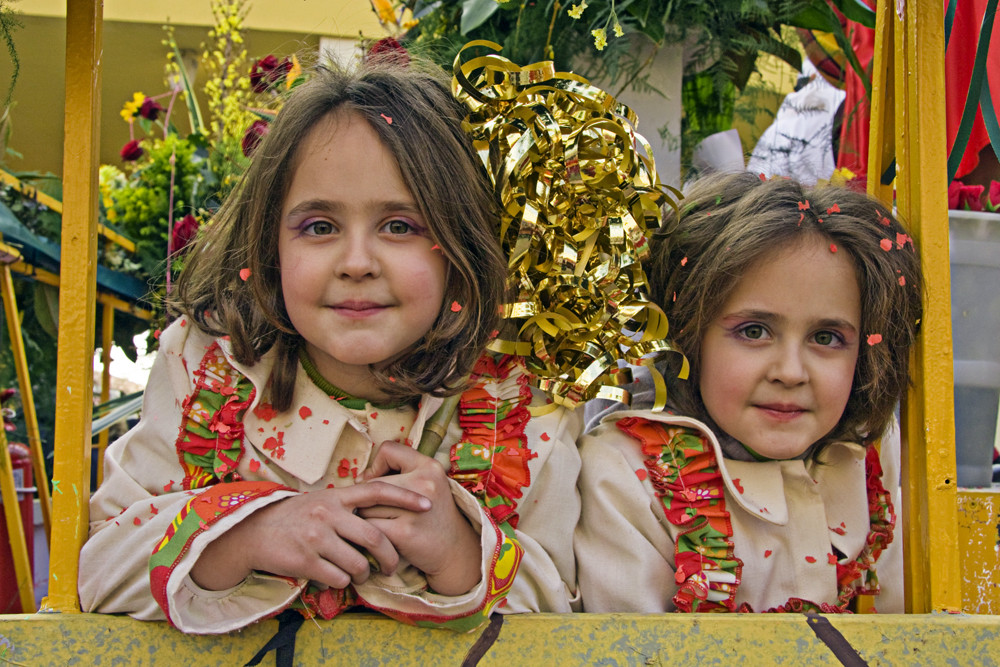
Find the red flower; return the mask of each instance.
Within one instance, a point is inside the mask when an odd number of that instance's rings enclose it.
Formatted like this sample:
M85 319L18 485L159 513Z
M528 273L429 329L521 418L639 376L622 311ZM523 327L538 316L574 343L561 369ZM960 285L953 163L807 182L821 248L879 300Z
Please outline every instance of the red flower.
M178 252L184 249L195 237L200 225L200 223L193 215L189 214L175 223L172 233L172 245L174 252Z
M988 193L985 199L985 206L988 211L996 212L1000 207L1000 182L996 181L991 181Z
M252 88L255 93L263 93L278 83L284 80L293 65L290 59L286 58L279 61L275 55L269 55L253 63L251 69L250 76Z
M157 102L151 98L147 97L143 102L138 112L138 115L149 120L154 121L157 119L159 112L164 111L164 108Z
M137 160L142 156L144 152L138 141L133 139L124 145L120 152L121 158L125 161L133 161Z
M981 198L985 188L980 185L966 185L958 181L954 181L949 185L948 194L948 209L982 211L983 209Z
M246 131L242 140L242 152L247 157L251 157L264 136L268 135L269 129L269 124L263 120L255 120L251 126Z
M366 55L366 60L390 63L405 67L409 64L410 58L406 49L393 37L385 37L375 42L369 49Z

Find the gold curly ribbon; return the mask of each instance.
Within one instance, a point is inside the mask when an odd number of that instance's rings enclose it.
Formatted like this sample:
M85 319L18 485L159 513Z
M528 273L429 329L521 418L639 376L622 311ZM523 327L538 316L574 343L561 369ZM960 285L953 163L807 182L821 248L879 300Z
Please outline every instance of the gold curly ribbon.
M668 324L663 311L646 297L646 278L640 263L648 255L647 230L660 225L662 205L676 207L680 192L659 182L649 145L635 130L636 118L631 109L578 75L555 71L551 61L521 67L494 53L461 62L465 53L476 46L499 52L499 44L476 40L463 47L454 62L453 94L468 110L464 125L483 159L502 207L500 235L509 268L509 283L515 300L505 305L505 318L516 326L516 337L498 339L490 346L494 351L523 356L537 386L551 395L555 402L571 407L596 396L626 402L631 398L623 387L633 380L626 364L649 366L656 386L655 410L663 409L667 397L663 380L652 364L673 349L667 342ZM686 358L680 376L688 375Z

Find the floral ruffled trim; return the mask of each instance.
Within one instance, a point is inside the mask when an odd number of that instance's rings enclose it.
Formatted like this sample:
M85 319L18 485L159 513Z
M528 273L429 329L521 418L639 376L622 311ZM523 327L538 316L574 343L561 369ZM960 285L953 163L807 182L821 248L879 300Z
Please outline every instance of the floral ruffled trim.
M277 483L241 481L217 484L192 497L174 519L164 536L155 546L149 561L151 591L154 598L163 610L173 624L167 593L167 583L176 566L187 552L194 539L213 524L247 503L289 488Z
M475 496L501 529L512 539L517 525L517 501L531 482L529 461L538 455L528 448L525 428L530 418L528 407L532 395L524 373L519 372L518 358L506 355L496 360L487 355L479 359L472 373L473 387L462 394L458 411L459 424L463 431L462 439L452 447L450 476Z
M679 612L734 611L736 594L744 563L734 555L733 532L729 513L725 507L724 484L713 449L705 438L683 427L671 427L644 419L631 417L618 420L617 427L640 443L651 483L670 523L682 529L675 542L675 578L679 589L672 599Z
M229 364L216 340L207 350L198 369L194 372L195 390L186 397L182 406L182 417L176 447L185 476L181 483L183 489L202 488L218 481L237 481L241 478L236 471L243 449L243 414L256 396L252 382Z

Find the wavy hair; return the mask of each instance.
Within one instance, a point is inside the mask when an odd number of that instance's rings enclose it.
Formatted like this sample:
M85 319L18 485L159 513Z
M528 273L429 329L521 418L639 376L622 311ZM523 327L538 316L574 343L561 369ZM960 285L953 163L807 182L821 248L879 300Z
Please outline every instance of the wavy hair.
M436 323L408 354L384 368L372 369L377 387L392 400L408 400L427 392L442 396L457 393L498 325L507 268L498 243L498 210L482 163L461 126L465 111L453 98L439 68L413 60L406 66L382 58L350 70L333 66L313 68L308 80L291 91L232 195L226 200L190 254L171 307L187 314L209 335L230 337L234 357L240 363L252 365L273 348L277 356L270 378L272 402L278 410L290 408L302 339L288 318L282 295L277 239L282 208L297 162L298 148L312 128L332 114L348 111L365 119L397 162L402 175L448 264L445 294ZM455 300L464 307L455 314L448 307ZM245 268L251 272L245 281L240 274Z
M840 421L820 444L840 440L863 442L881 436L889 425L897 402L904 396L908 383L909 353L917 335L922 314L922 277L918 253L904 226L879 202L861 193L838 187L807 188L790 179L763 180L750 173L708 177L692 185L677 213L670 212L651 239L651 256L646 267L652 297L668 315L674 343L687 357L692 367L689 381L676 380L676 373L667 374L671 404L678 410L714 425L701 399L698 382L702 339L740 280L754 264L811 234L826 239L852 259L860 291L862 336L851 393ZM866 335L878 333L883 337L879 344L865 344Z

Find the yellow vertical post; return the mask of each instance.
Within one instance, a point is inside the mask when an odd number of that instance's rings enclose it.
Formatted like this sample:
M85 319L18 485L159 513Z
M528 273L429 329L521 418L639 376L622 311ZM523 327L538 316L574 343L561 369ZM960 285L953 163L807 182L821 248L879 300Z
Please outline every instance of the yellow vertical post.
M87 536L90 487L90 469L96 276L96 241L97 235L99 127L102 39L102 0L67 0L66 27L66 61L63 180L62 262L61 266L55 433L55 462L53 478L54 519L50 561L49 593L42 606L47 610L69 612L79 611L77 588L79 551Z
M961 580L959 562L954 418L947 196L943 2L882 2L893 10L895 53L895 139L897 166L897 203L900 214L909 223L920 252L926 287L925 310L912 364L914 385L904 410L907 436L903 459L903 518L907 528L904 546L906 557L907 611L918 613L943 610L958 611L961 606Z
M43 517L46 539L51 545L51 499L49 494L48 481L33 395L16 300L10 268L5 264L0 273L2 295L21 396L22 415L25 422L32 459L33 473L39 501Z
M8 443L2 427L0 427L0 491L12 558L22 611L27 614L35 611L33 580L27 548L26 538L16 491L12 464L8 448Z
M113 342L114 314L114 308L106 303L102 303L102 366L101 403L106 403L110 397L110 380L111 350ZM99 486L103 481L103 464L104 456L109 440L109 429L102 430L98 437L97 475L96 480Z
M893 186L881 184L881 176L888 168L895 156L894 133L894 81L893 18L894 8L892 3L883 2L876 5L876 22L874 42L874 53L871 76L872 90L870 108L869 148L867 170L867 193L877 198L890 208L893 204Z

